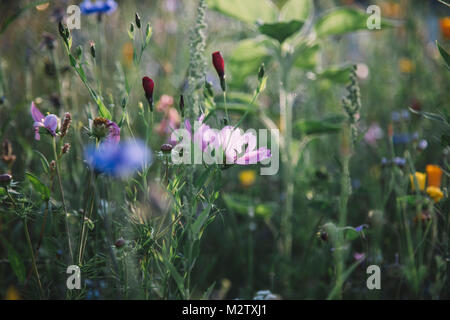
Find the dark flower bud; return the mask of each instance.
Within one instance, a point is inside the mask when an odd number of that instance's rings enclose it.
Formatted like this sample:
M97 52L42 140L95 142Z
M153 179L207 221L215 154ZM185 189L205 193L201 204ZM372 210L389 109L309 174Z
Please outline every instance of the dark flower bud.
M137 28L140 29L141 27L141 21L140 17L138 13L135 13L135 20Z
M319 231L317 234L320 239L326 242L328 241L328 233L325 231Z
M263 78L265 74L265 68L264 63L262 63L259 69L258 75L258 79L260 82Z
M120 238L113 244L117 247L115 248L120 248L124 246L126 243L126 241L122 238Z
M10 183L12 179L12 176L9 174L4 174L0 175L0 186L8 186Z
M184 117L184 99L183 95L180 95L179 107L182 117Z
M220 52L219 51L212 53L212 61L220 80L221 87L224 92L226 91L226 87L225 74L224 60Z
M62 154L64 154L68 153L69 149L70 151L70 145L71 147L70 143L66 143L62 146L61 150L62 148Z
M95 43L91 41L90 44L90 51L91 55L95 60L96 54L96 52Z
M166 154L170 153L172 149L173 148L171 144L163 144L161 147L161 151Z
M61 131L60 133L62 139L67 133L71 123L72 119L71 114L69 113L65 113L63 123L61 127Z
M150 106L150 110L153 111L153 98L154 82L151 78L147 77L144 77L142 80L143 88L145 92L145 95Z
M58 28L60 35L65 41L67 38L66 28L61 21L59 21Z

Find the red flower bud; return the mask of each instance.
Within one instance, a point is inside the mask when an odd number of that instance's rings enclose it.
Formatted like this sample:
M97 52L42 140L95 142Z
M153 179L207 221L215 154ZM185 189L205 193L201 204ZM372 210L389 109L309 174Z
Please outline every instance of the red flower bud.
M142 80L143 88L145 92L146 97L150 105L150 108L152 112L153 110L153 98L154 82L151 78L147 77L144 77Z
M224 78L225 74L224 65L224 60L220 52L221 51L217 51L212 54L212 58L213 64L217 72L220 79Z
M215 68L217 72L220 79L220 83L221 87L224 92L226 91L225 73L224 66L224 60L219 51L212 53L212 61Z

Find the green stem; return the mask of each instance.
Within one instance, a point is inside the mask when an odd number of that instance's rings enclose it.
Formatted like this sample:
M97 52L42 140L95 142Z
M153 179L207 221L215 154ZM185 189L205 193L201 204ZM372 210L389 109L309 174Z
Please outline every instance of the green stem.
M30 237L27 222L26 217L24 217L24 228L28 246L30 251L33 268L36 275L37 280L40 290L41 294L41 298L44 298L44 291L41 282L34 255L34 253Z
M68 221L68 216L66 204L61 179L59 168L58 158L56 144L56 139L57 138L53 137L53 147L55 162L55 167L57 175L59 189L60 189L62 203L65 216L65 227L68 240L68 243L71 260L73 263L74 259L72 248L70 233Z

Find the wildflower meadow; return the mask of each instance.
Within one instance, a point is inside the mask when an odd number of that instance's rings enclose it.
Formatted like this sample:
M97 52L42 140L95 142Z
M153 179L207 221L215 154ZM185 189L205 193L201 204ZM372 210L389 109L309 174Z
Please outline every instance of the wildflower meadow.
M0 2L0 300L311 300L450 299L450 206L448 185L450 168L450 3L446 0L160 0L149 1L123 0L21 0ZM202 312L188 307L182 314ZM266 313L265 306L258 305L258 313Z

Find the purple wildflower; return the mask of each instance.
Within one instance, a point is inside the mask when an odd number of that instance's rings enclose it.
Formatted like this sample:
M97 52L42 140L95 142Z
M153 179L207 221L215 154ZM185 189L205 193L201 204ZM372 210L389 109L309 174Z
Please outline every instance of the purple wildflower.
M31 104L30 111L34 122L33 126L35 130L35 138L36 140L40 140L39 128L42 127L48 130L48 131L52 136L56 136L56 130L58 129L59 125L59 119L56 115L52 114L50 114L44 117L44 116L40 111L35 105L33 101Z

